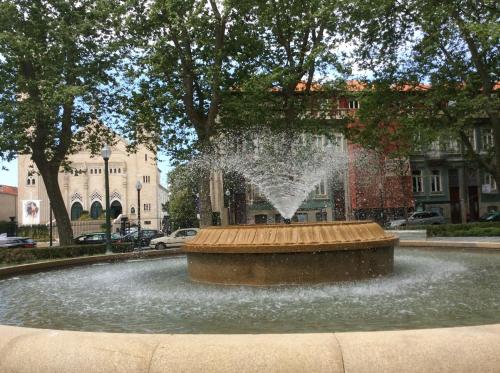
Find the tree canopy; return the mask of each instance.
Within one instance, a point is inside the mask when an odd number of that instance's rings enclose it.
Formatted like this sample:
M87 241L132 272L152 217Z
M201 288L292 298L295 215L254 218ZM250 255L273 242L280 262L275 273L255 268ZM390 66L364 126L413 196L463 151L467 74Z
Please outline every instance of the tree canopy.
M118 59L117 35L119 31L121 1L85 0L76 2L60 0L1 0L0 6L0 156L4 159L11 159L17 154L30 154L45 184L57 222L62 244L72 242L72 230L58 183L58 177L61 167L65 165L68 155L85 146L96 152L110 136L109 132L96 124L112 106L111 96L106 88L111 86L115 79L113 71Z
M461 140L470 158L500 181L500 138L500 124L498 120L499 57L498 50L500 31L498 24L499 7L498 2L488 0L480 1L392 0L382 0L368 3L361 1L353 2L346 8L350 23L360 25L353 31L359 42L357 53L359 65L373 72L372 86L362 95L366 102L360 111L360 117L367 130L363 140L380 140L381 133L407 144L420 140L427 143L440 137L446 137ZM493 133L493 143L484 153L470 141L470 132L478 126ZM396 123L400 126L380 126L380 123Z

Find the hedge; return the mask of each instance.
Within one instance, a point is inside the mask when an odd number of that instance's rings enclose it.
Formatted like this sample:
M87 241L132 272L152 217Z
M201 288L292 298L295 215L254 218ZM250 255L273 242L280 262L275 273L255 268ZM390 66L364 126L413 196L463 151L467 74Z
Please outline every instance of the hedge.
M67 258L97 255L106 253L106 244L100 244L98 245L78 245L59 247L51 247L27 249L27 248L4 249L0 249L0 264L17 264L45 260ZM115 253L128 252L133 251L133 244L126 243L124 244L112 244L112 252Z
M433 225L411 226L412 228L419 229L427 229L427 236L432 237L436 236L451 237L461 237L468 236L472 237L489 236L500 236L500 222L491 222L489 223L486 222L482 223L451 224Z

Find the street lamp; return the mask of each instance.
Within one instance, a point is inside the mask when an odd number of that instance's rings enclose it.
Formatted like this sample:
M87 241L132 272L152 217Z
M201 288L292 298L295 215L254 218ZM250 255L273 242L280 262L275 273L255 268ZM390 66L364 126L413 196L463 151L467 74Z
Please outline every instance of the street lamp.
M225 194L228 198L228 225L231 225L231 197L230 199L231 193L229 189L228 188L225 192Z
M142 188L142 183L138 180L136 183L137 196L138 202L138 207L137 211L138 217L138 239L139 247L140 249L141 241L141 224L140 215L141 207L140 196L140 192Z
M104 159L105 167L104 173L105 175L105 195L106 227L106 252L109 253L111 252L111 227L110 214L109 179L108 162L111 155L111 148L106 143L101 150L102 159Z

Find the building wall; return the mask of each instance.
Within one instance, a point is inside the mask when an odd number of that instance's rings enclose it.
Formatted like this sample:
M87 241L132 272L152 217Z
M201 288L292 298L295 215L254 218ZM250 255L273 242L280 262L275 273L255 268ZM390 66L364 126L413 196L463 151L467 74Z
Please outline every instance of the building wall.
M143 228L159 229L163 215L161 204L167 200L167 190L160 185L160 172L155 161L155 154L140 146L136 153L128 154L126 149L127 143L122 138L113 148L109 163L110 206L116 200L122 207L122 214L128 217L132 223L136 221L138 216L138 193L136 189L136 181L142 182L140 211ZM80 203L85 211L90 211L93 203L98 201L105 210L105 189L104 160L99 156L92 156L87 152L79 152L69 157L71 165L74 169L75 173L61 172L59 176L59 182L63 198L70 217L72 206L76 203ZM49 220L49 201L42 178L38 175L29 155L20 155L18 163L18 183L19 187L18 210L22 210L22 200L40 200L40 224L46 224ZM18 223L23 224L21 215ZM30 184L26 181L31 177Z
M417 210L430 210L439 209L448 221L457 223L477 220L481 216L492 210L500 210L500 194L495 182L492 187L486 188L487 181L485 172L480 170L465 158L463 149L456 142L449 139L442 139L433 143L429 148L410 156L412 171L421 170L422 172L424 190L419 193L414 193ZM472 132L470 139L476 149L481 152L486 150L482 141L482 128L478 127ZM440 171L441 175L442 192L432 192L431 187L432 174L434 170Z
M6 186L0 185L0 221L10 221L10 217L16 217L17 221L17 187Z

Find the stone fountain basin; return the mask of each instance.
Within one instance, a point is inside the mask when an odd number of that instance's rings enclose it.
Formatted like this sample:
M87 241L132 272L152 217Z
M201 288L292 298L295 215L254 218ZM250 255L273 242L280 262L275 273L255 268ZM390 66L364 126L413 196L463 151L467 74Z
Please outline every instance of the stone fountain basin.
M187 254L188 274L192 281L216 284L260 286L321 283L358 280L376 277L392 273L394 260L394 246L399 241L396 237L385 232L378 224L371 221L329 222L310 224L228 226L230 227L213 227L202 229L198 235L184 246L184 250Z

